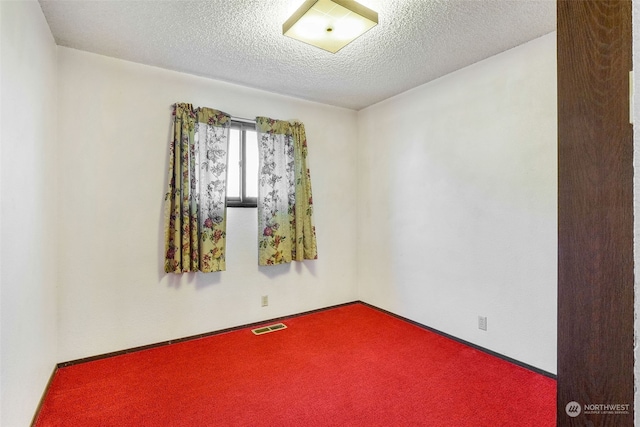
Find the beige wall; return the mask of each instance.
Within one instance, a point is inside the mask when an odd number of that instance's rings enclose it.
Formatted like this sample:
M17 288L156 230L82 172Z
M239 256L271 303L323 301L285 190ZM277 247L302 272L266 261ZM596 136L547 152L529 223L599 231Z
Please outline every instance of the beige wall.
M358 237L358 294L360 299L452 335L550 372L556 373L557 265L557 116L555 33L552 33L360 111L358 117L359 128ZM478 330L478 316L488 316L488 331Z
M201 333L356 300L356 242L356 112L309 102L175 72L59 47L59 104L60 212L58 361L65 361ZM314 194L319 260L258 269L257 262L257 218L255 209L228 208L227 272L210 274L165 275L162 266L164 241L162 229L163 197L166 190L166 170L172 106L175 101L219 109L237 117L251 118L261 115L282 119L299 119L305 123L309 145L309 160ZM269 295L269 306L262 309L260 295Z
M1 1L0 8L1 149L0 181L1 185L0 248L0 426L26 426L30 424L33 414L57 360L56 279L57 272L56 259L57 248L56 161L57 74L56 46L37 2L13 2Z

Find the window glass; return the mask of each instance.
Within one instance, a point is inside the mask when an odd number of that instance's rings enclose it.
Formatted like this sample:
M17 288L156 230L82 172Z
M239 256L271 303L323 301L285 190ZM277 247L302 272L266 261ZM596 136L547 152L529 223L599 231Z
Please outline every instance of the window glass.
M246 197L251 198L257 198L258 194L258 172L259 164L258 166L259 159L258 155L257 132L252 130L246 130L246 159L245 163L246 173Z
M236 121L232 120L229 135L228 162L227 189L227 207L257 207L258 177L258 157L257 134L254 123L242 121Z
M227 186L227 198L240 198L240 152L241 142L240 138L241 134L240 129L230 128L230 134L228 152L228 163Z

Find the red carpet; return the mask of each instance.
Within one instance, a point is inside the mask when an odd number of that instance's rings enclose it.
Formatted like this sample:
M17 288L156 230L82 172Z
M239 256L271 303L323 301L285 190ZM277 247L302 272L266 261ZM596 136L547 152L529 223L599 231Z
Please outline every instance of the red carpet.
M47 393L35 425L39 427L62 426L434 426L540 427L555 426L556 381L433 333L361 304L354 304L285 320L288 329L257 336L246 329L63 368L58 370Z

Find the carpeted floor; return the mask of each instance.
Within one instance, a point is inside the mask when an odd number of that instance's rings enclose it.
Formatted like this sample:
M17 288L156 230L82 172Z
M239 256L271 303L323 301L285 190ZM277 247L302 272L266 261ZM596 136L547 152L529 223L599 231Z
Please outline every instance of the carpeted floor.
M38 427L61 426L369 426L536 427L555 426L556 400L556 381L413 325L362 304L353 304L285 320L288 329L257 336L246 329L62 368L56 372L34 425Z

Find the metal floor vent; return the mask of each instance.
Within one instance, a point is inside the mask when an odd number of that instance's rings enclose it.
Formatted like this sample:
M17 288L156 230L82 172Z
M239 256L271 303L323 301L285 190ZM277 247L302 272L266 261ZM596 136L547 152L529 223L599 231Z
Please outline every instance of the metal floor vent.
M268 333L287 328L283 323L279 323L271 325L254 329L251 331L256 335L260 335Z

